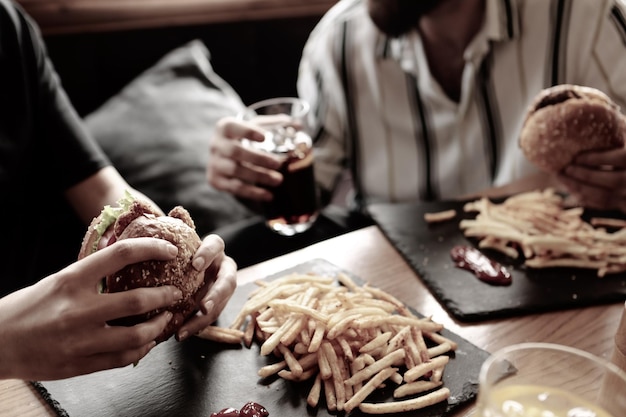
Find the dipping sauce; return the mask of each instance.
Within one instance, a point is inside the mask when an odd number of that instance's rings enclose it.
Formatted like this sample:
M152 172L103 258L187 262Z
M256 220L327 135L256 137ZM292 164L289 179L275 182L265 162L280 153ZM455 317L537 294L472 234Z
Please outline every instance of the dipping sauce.
M269 417L269 412L265 408L265 407L253 401L249 401L240 409L233 408L231 407L225 408L216 413L211 413L210 417Z
M265 408L265 407L257 403L250 401L243 406L240 411L240 417L269 417L269 412Z
M473 272L478 279L491 285L505 286L510 285L512 281L510 272L503 266L497 262L490 259L474 247L458 245L452 248L450 254L454 262L456 267Z

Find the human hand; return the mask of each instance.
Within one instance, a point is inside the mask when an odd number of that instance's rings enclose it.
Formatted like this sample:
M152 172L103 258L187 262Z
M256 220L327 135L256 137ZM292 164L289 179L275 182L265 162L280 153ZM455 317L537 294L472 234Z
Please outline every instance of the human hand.
M176 334L176 338L181 341L210 325L215 321L224 308L234 292L236 287L236 280L237 266L233 259L225 255L223 239L216 235L207 235L193 258L193 266L200 271L205 270L205 283L206 289L199 292L205 294L200 303L200 311L183 325Z
M217 124L215 132L209 143L210 157L207 169L207 180L216 189L228 192L238 197L258 201L269 201L273 198L272 193L263 187L273 187L278 185L282 182L283 176L277 171L281 164L280 160L271 154L242 145L241 139L245 138L253 141L262 142L265 138L262 126L264 120L275 120L277 116L268 116L249 121L244 121L231 117L222 118Z
M581 154L557 177L570 194L577 199L582 206L590 208L606 210L618 209L626 213L626 147L609 150L588 152Z
M174 304L182 297L180 290L172 286L133 289L128 291L106 294L98 291L101 278L130 264L150 259L169 260L176 256L177 248L166 240L149 238L138 238L119 241L71 265L31 286L0 299L0 315L2 322L0 329L0 378L16 378L34 380L59 379L106 369L120 367L136 362L148 353L155 345L155 339L163 330L171 317L171 313L164 312L143 323L130 327L107 325L110 320L144 313Z

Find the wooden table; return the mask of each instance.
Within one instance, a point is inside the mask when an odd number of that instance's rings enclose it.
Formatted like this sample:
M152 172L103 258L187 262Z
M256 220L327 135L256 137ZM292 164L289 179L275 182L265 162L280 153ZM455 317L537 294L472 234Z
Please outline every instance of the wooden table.
M622 303L532 315L467 324L455 321L430 294L410 267L389 243L377 227L373 226L341 236L239 271L239 282L246 283L316 258L322 258L393 294L409 306L443 324L449 329L480 347L491 352L508 345L521 342L538 341L558 343L580 348L602 357L610 357L614 344L613 339L624 308ZM0 381L0 416L50 416L55 415L26 382L14 380ZM466 410L457 412L454 417L463 416Z

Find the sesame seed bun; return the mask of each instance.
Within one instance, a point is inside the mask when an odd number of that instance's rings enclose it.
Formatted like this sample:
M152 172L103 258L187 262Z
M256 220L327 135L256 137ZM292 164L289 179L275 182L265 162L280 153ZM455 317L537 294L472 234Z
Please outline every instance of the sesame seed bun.
M121 240L139 237L153 237L167 240L178 247L178 253L175 259L167 261L151 260L129 265L104 279L103 292L112 293L143 287L152 287L166 285L174 285L183 292L182 300L167 309L158 309L143 315L123 318L111 322L110 324L130 326L146 320L166 310L172 311L173 316L165 329L157 339L157 343L167 340L181 327L185 320L197 311L203 294L204 284L204 274L196 272L191 262L202 241L195 231L195 226L187 210L179 206L171 210L167 216L157 215L158 212L142 201L136 200L120 214L112 225L113 231L109 244ZM98 217L89 225L78 259L94 252L94 237L98 222Z
M558 173L571 163L578 154L585 151L610 149L624 146L624 136L626 132L626 123L618 107L605 93L593 88L568 84L564 84L541 90L529 108L519 138L519 145L527 159L545 172Z

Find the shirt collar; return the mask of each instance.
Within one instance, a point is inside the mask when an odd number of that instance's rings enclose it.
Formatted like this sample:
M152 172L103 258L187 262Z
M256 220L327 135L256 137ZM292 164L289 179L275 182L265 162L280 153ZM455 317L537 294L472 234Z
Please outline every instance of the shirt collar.
M503 41L515 39L519 36L520 31L517 13L517 9L513 4L514 0L486 0L486 10L485 29L489 40L496 41Z
M481 30L475 39L468 48L468 54L474 55L471 50L478 44L486 44L492 42L502 42L515 39L520 36L520 31L517 10L514 6L514 0L485 0L486 11L485 22ZM376 53L379 58L384 59L389 58L404 62L413 60L414 43L419 40L419 36L415 30L397 38L382 36L378 44ZM483 42L476 42L481 38Z

